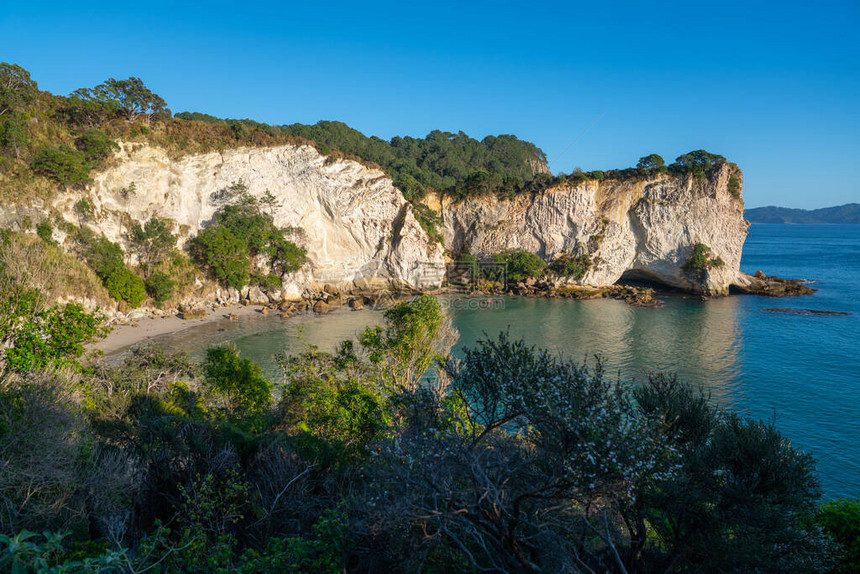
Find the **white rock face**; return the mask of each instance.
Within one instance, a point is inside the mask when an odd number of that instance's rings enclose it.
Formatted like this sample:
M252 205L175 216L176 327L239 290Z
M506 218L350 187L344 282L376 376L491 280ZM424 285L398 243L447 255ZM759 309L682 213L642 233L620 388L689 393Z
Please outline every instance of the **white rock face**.
M644 181L591 181L574 187L562 186L541 193L521 195L509 200L493 196L472 198L457 202L444 198L430 198L428 203L441 213L446 246L454 252L465 251L484 258L505 249L526 249L550 261L564 251L570 254L588 253L594 263L581 282L589 284L611 284L624 277L652 280L682 289L709 294L727 294L730 285L738 280L742 248L747 232L747 223L743 220L742 182L740 170L731 164L723 164L711 178L700 180L689 176L659 175ZM697 242L710 246L712 258L720 258L724 264L700 273L685 273L682 269ZM729 190L729 179L736 176L738 185L734 196Z
M306 288L317 289L329 283L341 289L389 289L439 287L443 276L437 271L444 266L441 246L431 245L408 204L385 174L352 161L328 161L311 146L282 146L267 148L248 148L170 159L162 149L136 144L123 144L111 168L97 174L85 192L59 194L52 206L68 220L79 224L73 205L84 196L93 205L94 214L85 224L116 242L125 244L131 227L154 216L173 219L180 231L180 244L184 244L211 221L215 212L231 200L224 190L240 180L252 196L259 198L269 191L277 203L270 211L277 226L298 228L293 240L307 248L310 263L298 272L284 277L283 294L287 297L298 298Z
M384 173L353 161L327 159L310 146L287 145L268 148L244 148L172 159L161 148L125 143L106 170L97 174L87 190L61 192L48 204L36 198L28 205L0 205L0 226L20 229L24 220L39 221L54 213L75 224L84 224L127 248L131 227L154 216L173 219L182 246L211 221L215 212L231 200L225 189L241 180L251 195L261 199L268 191L276 201L270 211L276 225L300 230L292 239L306 248L310 262L299 271L283 276L280 294L291 300L329 284L342 291L384 289L435 289L442 284L445 263L442 246L431 244L409 205ZM660 174L646 180L589 182L503 199L491 196L455 201L430 195L425 201L442 216L445 247L455 253L465 250L483 258L508 248L523 248L551 260L563 252L590 254L593 264L581 282L592 284L611 284L624 277L651 280L694 292L725 295L730 285L744 283L738 269L748 224L744 221L740 170L732 164L724 164L708 179ZM681 269L698 242L710 246L712 259L719 257L725 264L689 274ZM230 302L249 297L247 286L241 293L231 288L216 298ZM84 219L73 207L85 197L95 212ZM738 179L734 195L728 188L732 177ZM269 294L255 293L255 299L264 302ZM54 237L62 242L65 237L58 227Z

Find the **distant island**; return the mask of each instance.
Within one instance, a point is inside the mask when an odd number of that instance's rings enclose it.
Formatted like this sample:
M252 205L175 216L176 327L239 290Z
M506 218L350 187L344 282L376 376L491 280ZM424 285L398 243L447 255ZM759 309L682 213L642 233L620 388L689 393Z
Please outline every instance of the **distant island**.
M844 205L812 210L798 209L770 206L745 210L745 218L752 223L803 224L860 224L860 203L850 203Z

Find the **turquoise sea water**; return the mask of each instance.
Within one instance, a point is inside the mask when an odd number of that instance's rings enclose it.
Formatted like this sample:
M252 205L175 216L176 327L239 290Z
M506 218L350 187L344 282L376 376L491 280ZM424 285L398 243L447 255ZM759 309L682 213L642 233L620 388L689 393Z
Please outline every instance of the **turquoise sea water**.
M771 275L812 280L819 291L812 296L781 299L746 296L727 297L703 302L696 297L665 295L660 309L640 309L612 300L573 301L501 297L495 305L479 305L480 301L451 297L443 299L461 336L456 348L473 344L486 333L492 336L502 329L573 359L591 361L599 354L610 372L619 374L624 381L643 381L651 370L675 371L683 379L707 388L716 402L756 418L775 417L778 426L796 447L812 452L818 460L818 470L827 496L860 496L860 264L860 225L754 225L745 246L741 269L751 274L760 269ZM342 311L326 317L307 316L286 321L273 317L236 323L215 323L166 338L165 342L193 353L224 340L233 340L244 355L256 361L277 381L277 369L271 357L275 352L297 352L310 343L329 351L341 339L355 335L367 324L379 321L380 313ZM812 309L848 312L852 315L804 315L769 312L768 308Z

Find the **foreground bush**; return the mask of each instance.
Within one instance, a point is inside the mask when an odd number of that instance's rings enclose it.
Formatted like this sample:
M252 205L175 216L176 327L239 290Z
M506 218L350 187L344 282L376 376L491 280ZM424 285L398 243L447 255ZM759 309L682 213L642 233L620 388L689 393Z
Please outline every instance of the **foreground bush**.
M112 568L116 571L459 572L765 572L825 572L845 564L856 524L851 505L817 508L820 494L812 457L794 449L771 423L746 419L715 407L706 396L668 376L655 376L633 391L607 375L601 363L581 366L502 335L465 350L459 360L450 356L445 318L435 298L422 297L390 308L379 325L328 354L317 349L278 358L284 376L274 391L259 369L229 346L210 350L200 370L183 356L156 349L137 349L122 366L101 366L70 379L45 375L4 378L0 393L0 458L11 471L0 474L0 564L32 569ZM28 496L36 478L41 486L37 496ZM48 531L34 536L21 529Z

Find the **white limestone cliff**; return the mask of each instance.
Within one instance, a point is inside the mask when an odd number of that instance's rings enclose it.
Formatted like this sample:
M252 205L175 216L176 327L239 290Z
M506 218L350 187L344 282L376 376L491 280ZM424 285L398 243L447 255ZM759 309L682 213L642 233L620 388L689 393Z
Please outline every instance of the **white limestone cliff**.
M85 191L58 194L51 207L72 223L84 223L113 241L126 244L131 227L154 216L172 219L180 232L179 243L184 244L212 219L215 212L232 199L226 189L241 180L250 195L260 198L268 191L276 201L269 210L277 226L298 229L293 239L307 249L309 264L298 272L284 276L283 296L297 299L305 289L331 285L341 289L422 289L439 287L444 266L441 247L430 242L412 213L412 209L384 173L353 161L332 161L319 154L313 147L287 145L268 148L242 148L172 159L162 149L136 144L124 144L109 168L97 174ZM93 208L93 215L79 221L74 206L83 196Z
M297 299L307 290L321 290L326 284L342 290L436 289L444 278L443 246L433 244L415 218L412 207L383 172L354 161L328 159L310 146L287 145L265 148L242 148L172 159L164 150L146 145L124 143L107 168L96 174L87 189L61 191L49 202L35 198L28 204L0 205L0 226L24 229L23 221L39 221L47 217L84 225L127 247L131 227L154 216L174 220L180 247L207 225L217 210L231 200L225 189L241 180L250 194L260 199L268 192L276 200L270 211L277 226L299 229L293 239L308 250L309 263L302 270L285 276L278 297ZM727 294L731 284L745 285L739 265L748 224L743 220L742 175L736 165L725 163L707 178L666 173L642 179L590 181L575 185L561 185L539 193L521 194L509 199L490 195L459 200L431 195L424 201L442 216L444 247L451 253L467 252L485 257L509 248L527 249L550 261L561 253L588 253L593 263L581 282L588 284L610 284L622 279L644 279L703 294ZM692 273L682 270L697 242L704 244L725 264ZM83 218L74 206L85 197L94 212ZM55 239L63 240L62 226L56 226Z
M550 261L563 252L570 254L587 253L594 263L580 282L588 284L613 284L621 278L647 280L703 294L726 294L733 283L742 280L739 270L742 249L748 226L743 217L742 176L736 165L726 163L721 165L711 177L702 179L687 175L658 174L643 180L588 181L574 186L562 185L537 193L519 195L510 199L487 196L456 201L446 197L429 197L427 203L442 216L445 244L454 253L465 251L482 258L507 249L526 249ZM711 247L711 258L723 260L723 265L687 273L682 269L697 242Z

